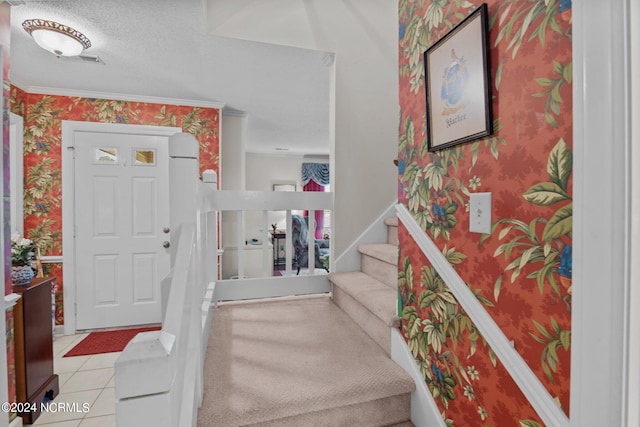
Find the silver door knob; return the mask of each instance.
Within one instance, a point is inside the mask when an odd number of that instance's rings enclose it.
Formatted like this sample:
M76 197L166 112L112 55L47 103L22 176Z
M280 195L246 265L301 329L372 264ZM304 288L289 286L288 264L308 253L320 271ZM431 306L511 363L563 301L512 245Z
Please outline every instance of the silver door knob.
M164 227L163 230L164 233L167 234L170 232L170 228L168 227Z
M163 247L165 248L169 248L170 246L170 242L168 241L164 241L162 244Z

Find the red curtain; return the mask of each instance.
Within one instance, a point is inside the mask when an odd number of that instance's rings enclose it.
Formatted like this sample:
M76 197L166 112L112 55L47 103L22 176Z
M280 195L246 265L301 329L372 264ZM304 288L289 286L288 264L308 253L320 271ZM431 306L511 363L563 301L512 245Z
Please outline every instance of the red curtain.
M322 239L323 222L324 216L324 211L320 210L315 211L315 220L316 224L315 235L315 239ZM303 191L309 191L324 192L324 186L317 183L313 180L311 180L303 187ZM308 212L306 210L304 214L305 217L308 216Z

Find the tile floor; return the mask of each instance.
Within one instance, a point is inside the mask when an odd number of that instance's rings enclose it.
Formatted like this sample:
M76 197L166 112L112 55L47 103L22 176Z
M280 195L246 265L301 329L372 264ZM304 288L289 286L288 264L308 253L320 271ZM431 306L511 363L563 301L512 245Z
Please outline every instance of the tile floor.
M88 334L77 334L79 335L55 337L54 346L54 372L59 375L60 392L53 402L78 403L78 412L48 412L41 415L33 425L47 427L115 427L114 363L121 352L63 358L63 355ZM83 404L88 404L89 409L84 413Z

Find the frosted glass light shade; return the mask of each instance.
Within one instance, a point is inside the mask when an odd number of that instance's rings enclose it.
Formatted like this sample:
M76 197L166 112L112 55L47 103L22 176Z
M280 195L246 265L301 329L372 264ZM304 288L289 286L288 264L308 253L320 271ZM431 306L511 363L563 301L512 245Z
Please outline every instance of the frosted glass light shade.
M36 43L42 48L59 56L77 56L85 49L91 46L89 39L78 31L65 25L60 24L56 22L38 19L24 21L22 25L25 30L31 35Z
M84 49L81 43L74 39L64 34L53 31L41 29L43 30L34 30L31 35L38 45L44 49L49 51L57 55L66 56L78 56Z

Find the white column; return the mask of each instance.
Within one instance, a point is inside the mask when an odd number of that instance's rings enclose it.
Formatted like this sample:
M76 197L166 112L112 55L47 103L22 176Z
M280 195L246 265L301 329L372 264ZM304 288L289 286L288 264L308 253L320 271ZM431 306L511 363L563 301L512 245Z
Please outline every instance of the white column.
M194 213L198 207L199 161L199 144L193 135L186 133L177 133L169 138L169 154L170 158L169 167L170 182L168 191L170 195L170 240L172 244L171 253L171 262L174 263L177 240L176 235L178 229L183 222L195 222Z

